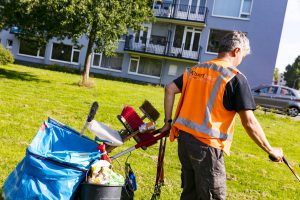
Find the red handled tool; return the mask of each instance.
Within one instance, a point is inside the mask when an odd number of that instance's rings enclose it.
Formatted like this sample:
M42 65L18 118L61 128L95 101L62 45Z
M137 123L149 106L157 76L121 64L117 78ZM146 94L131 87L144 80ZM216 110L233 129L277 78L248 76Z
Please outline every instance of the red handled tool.
M111 157L109 158L112 160L113 160L123 155L141 147L146 147L151 146L156 143L156 142L164 137L165 137L170 133L168 132L160 133L160 129L158 129L153 131L145 133L144 133L140 139L142 140L134 146L133 146L130 148ZM158 135L156 134L161 133ZM158 136L155 136L156 135Z

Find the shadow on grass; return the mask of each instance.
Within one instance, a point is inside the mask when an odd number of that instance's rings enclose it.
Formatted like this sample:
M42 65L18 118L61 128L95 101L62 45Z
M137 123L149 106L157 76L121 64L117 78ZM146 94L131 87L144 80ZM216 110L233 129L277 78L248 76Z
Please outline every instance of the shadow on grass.
M122 82L130 83L134 84L143 85L156 85L158 84L153 84L141 81L130 79L129 78L117 77L109 75L98 74L94 73L90 73L90 77L93 78L97 78L107 80Z
M111 76L112 75L99 74L91 72L90 73L90 78L99 79L107 80L112 81L128 83L139 85L147 85L158 86L158 84L154 84L140 81L136 80L134 80L127 78ZM81 81L77 81L79 82L71 83L70 85L82 86L81 83ZM92 80L91 83L90 81L91 87L88 86L87 88L92 88L96 85L95 84Z
M30 67L42 69L46 69L46 70L62 72L73 74L77 74L79 75L83 73L78 68L74 68L66 66L61 66L56 64L52 65L48 65L35 63L17 60L16 59L15 63ZM130 78L117 77L109 75L100 74L92 72L90 72L90 77L93 78L97 78L107 80L115 81L124 82L141 85L151 85L156 86L160 84L154 84L136 80L128 79ZM69 85L79 85L79 81L77 83L73 83Z
M0 78L14 79L15 80L28 81L45 82L50 82L48 81L41 80L37 78L36 77L36 76L30 74L25 72L20 72L12 70L0 69Z
M17 61L16 59L15 64L19 64L24 66L36 68L41 69L49 70L51 71L64 72L72 74L80 74L80 70L77 68L73 68L65 66L61 66L56 64L50 65L36 63L24 61L18 60Z

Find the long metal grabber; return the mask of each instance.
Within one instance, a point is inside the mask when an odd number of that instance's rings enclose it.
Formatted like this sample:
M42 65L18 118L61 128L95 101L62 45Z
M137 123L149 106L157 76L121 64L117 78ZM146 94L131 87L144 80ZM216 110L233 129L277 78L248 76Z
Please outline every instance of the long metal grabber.
M283 162L287 165L292 172L299 182L300 182L300 178L296 173L290 164L284 156L282 158ZM273 157L269 155L270 160L275 161L276 161L276 158Z
M289 168L292 172L299 182L300 182L300 178L296 173L285 157L283 155L283 161Z

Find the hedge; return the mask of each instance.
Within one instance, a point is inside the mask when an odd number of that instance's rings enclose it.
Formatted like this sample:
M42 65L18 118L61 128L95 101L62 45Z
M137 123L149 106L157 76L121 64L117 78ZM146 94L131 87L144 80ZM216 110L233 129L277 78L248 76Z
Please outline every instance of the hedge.
M10 51L5 49L0 43L0 65L5 65L9 63L13 63L14 62L14 58Z

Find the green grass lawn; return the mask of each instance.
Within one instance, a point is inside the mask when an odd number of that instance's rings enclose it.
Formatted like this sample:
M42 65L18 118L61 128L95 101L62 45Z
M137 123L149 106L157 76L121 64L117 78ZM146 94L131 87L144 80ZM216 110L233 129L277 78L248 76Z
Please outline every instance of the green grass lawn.
M163 88L150 85L143 85L126 82L96 78L91 78L95 83L95 87L88 89L76 85L81 79L80 75L27 67L19 65L0 66L0 186L2 187L6 178L24 156L26 148L34 137L42 122L50 116L64 123L77 130L81 130L85 121L92 101L98 101L100 106L95 120L105 123L114 129L119 130L123 128L121 124L116 117L121 111L124 105L131 105L139 112L138 108L145 99L149 100L161 114L157 127L163 126ZM268 160L267 155L254 144L243 129L240 122L239 117L237 117L235 136L231 151L231 156L225 158L227 173L227 199L270 199L275 200L300 199L300 183L296 182L294 177L285 164L273 163ZM282 146L286 156L296 171L300 174L300 122L292 120L288 117L278 117L274 114L255 113L261 124L272 146ZM151 199L155 179L158 145L154 145L145 151L141 149L133 151L128 159L137 177L138 189L135 194L136 199ZM165 163L165 185L162 189L161 199L180 199L180 165L177 155L177 144L168 142L166 150ZM134 140L130 140L122 146L114 149L111 155L121 152L135 144ZM126 154L118 159L119 163L114 160L113 165L116 170L120 172L128 155ZM86 132L88 136L92 137L91 133Z

